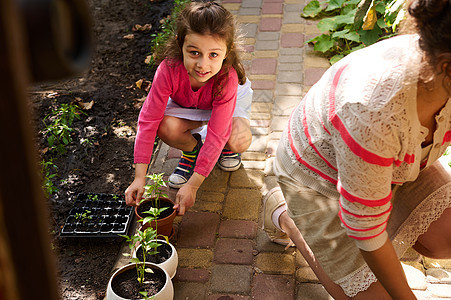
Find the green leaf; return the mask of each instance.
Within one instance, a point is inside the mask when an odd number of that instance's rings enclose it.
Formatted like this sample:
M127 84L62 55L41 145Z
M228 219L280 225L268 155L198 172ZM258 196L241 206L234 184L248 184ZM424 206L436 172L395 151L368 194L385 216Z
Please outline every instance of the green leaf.
M152 269L150 268L145 268L145 270L144 268L145 272L150 273L154 273Z
M325 18L319 21L317 25L317 28L321 31L334 31L338 26L339 25L336 20L336 17L331 17L329 18Z
M330 11L341 8L342 7L345 0L330 0L326 9L326 11Z
M377 26L375 26L374 29L370 30L361 30L357 32L360 34L360 39L365 46L368 46L374 43L379 39L379 34L383 31Z
M348 40L356 42L360 42L360 36L357 32L353 31L351 32L350 32L346 34L345 34L344 38Z
M345 29L343 30L334 32L332 35L332 38L345 38L345 36L349 31L349 29Z
M338 54L336 55L335 55L329 59L330 64L332 65L339 61L340 60L344 57L344 54Z
M326 35L321 35L317 42L315 43L314 48L315 51L326 52L331 49L334 45L334 42L330 40L330 36Z
M301 15L302 17L307 18L313 18L317 16L322 10L320 6L320 2L315 0L310 2L304 7L303 12Z

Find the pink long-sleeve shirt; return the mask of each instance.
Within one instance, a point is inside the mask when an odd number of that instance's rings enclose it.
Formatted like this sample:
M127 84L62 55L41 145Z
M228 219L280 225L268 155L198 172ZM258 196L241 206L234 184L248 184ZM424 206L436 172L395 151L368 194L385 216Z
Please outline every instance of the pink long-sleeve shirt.
M138 131L136 136L134 152L134 163L140 163L149 164L158 127L164 116L164 112L168 102L169 97L182 107L212 111L211 117L208 123L207 135L198 157L194 171L207 177L213 168L222 150L230 136L232 126L232 117L236 103L238 80L236 71L232 68L228 71L228 79L223 82L221 92L217 95L218 87L215 83L215 77L211 79L197 91L193 91L190 84L188 73L182 62L169 62L165 59L159 66L155 74L152 86L140 112L138 122Z

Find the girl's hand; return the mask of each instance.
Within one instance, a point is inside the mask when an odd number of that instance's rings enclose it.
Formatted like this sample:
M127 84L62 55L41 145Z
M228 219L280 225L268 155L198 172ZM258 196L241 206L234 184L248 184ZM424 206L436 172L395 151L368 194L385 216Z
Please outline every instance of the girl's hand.
M125 196L126 204L130 206L136 206L141 200L142 196L144 192L144 187L146 182L145 177L143 178L135 178L131 185L127 188L125 192Z
M176 196L176 203L173 208L177 211L177 215L184 215L186 211L194 205L196 197L197 191L204 180L206 178L195 171L186 184L179 189Z
M198 187L191 185L187 183L182 187L179 190L176 195L176 203L173 208L177 211L177 215L184 215L186 211L194 205L198 188Z

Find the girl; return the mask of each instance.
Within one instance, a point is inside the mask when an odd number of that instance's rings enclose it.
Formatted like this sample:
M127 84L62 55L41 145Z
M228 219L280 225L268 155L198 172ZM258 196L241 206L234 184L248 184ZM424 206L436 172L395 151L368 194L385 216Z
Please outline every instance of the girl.
M355 52L333 65L311 89L293 112L279 145L274 168L282 191L276 188L266 195L264 200L265 228L273 241L289 245L291 239L306 259L328 292L336 299L416 299L410 289L398 258L410 247L427 257L451 259L451 176L449 167L444 168L437 159L445 152L451 141L451 6L450 0L412 0L408 7L409 19L415 23L416 33L394 37Z
M175 207L182 216L194 203L197 190L213 168L219 157L220 167L227 170L235 170L240 167L241 161L238 152L244 152L250 144L251 135L248 117L252 93L250 83L246 81L244 69L238 57L235 20L232 14L219 4L212 2L192 2L177 16L175 37L169 41L163 54L164 59L160 64L155 74L151 89L139 115L138 128L135 144L134 158L135 166L135 179L125 192L127 205L135 205L140 202L144 190L145 178L156 134L168 145L182 150L182 156L177 167L169 179L169 186L180 189L177 194ZM200 134L191 132L206 124L208 119L208 127L204 145ZM241 84L240 98L236 109L238 83Z

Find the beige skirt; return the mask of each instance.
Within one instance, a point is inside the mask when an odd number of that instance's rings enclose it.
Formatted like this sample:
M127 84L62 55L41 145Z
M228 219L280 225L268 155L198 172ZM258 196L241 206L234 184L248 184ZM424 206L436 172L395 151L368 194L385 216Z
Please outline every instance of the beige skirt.
M323 268L332 280L343 288L346 295L353 297L359 292L366 290L377 279L365 262L352 238L349 238L338 216L339 206L338 200L339 196L338 191L335 197L327 197L293 180L276 158L276 168L280 186L284 194L287 204L287 213L292 218ZM451 176L449 167L444 168L440 162L437 162L421 172L416 181L393 187L393 207L386 230L398 256L401 257L409 247L413 246L420 235L426 232L430 224L441 216L445 209L451 207Z

